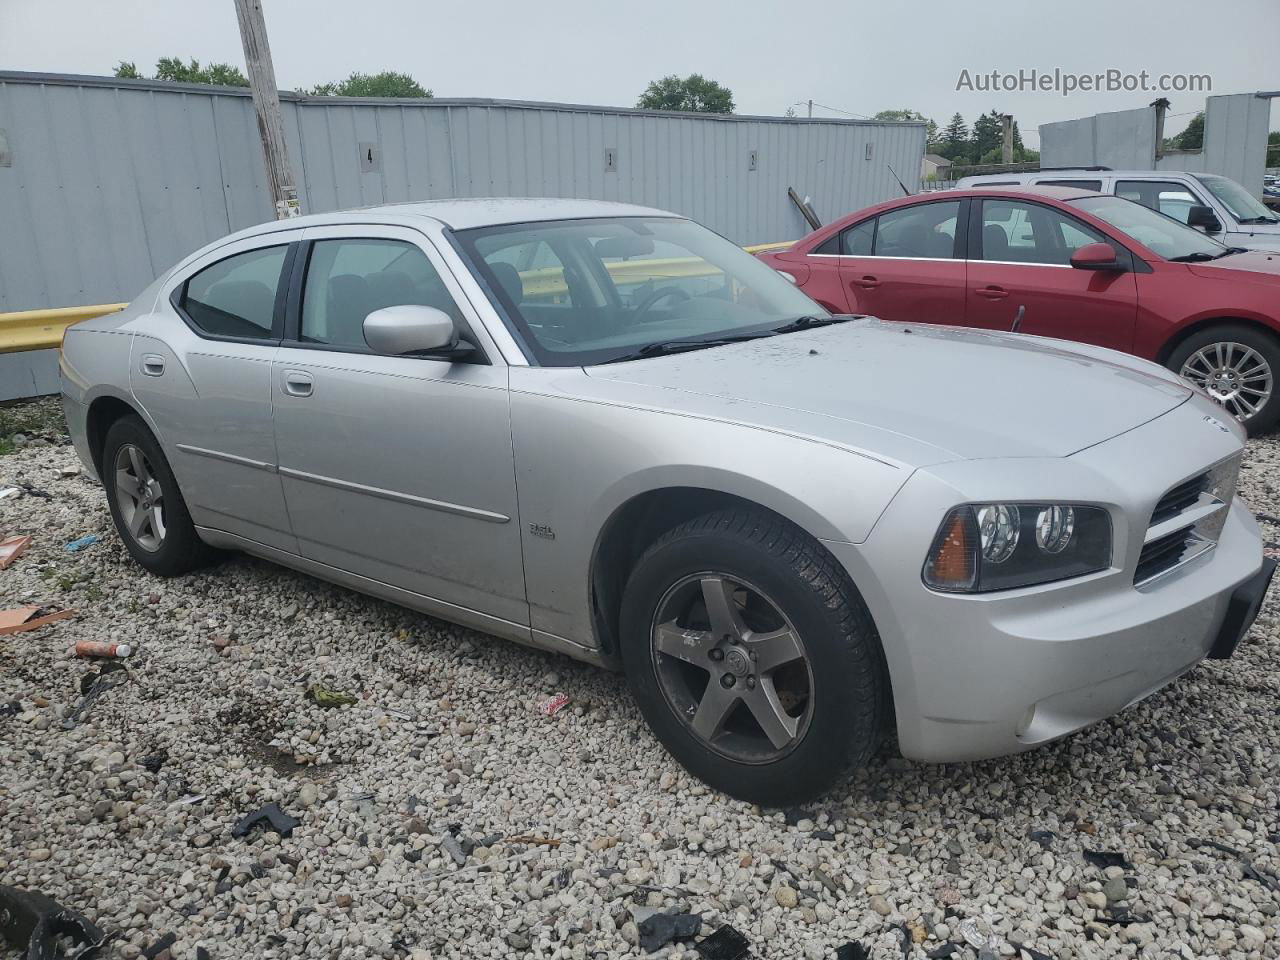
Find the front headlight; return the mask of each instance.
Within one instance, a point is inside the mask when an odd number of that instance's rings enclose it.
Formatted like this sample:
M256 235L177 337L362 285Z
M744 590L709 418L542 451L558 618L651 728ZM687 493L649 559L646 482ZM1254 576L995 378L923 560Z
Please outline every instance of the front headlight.
M939 591L973 593L1010 589L1076 577L1108 568L1111 562L1112 534L1108 511L1094 506L1054 503L987 503L964 505L950 510L939 529L924 565L923 578L926 585Z

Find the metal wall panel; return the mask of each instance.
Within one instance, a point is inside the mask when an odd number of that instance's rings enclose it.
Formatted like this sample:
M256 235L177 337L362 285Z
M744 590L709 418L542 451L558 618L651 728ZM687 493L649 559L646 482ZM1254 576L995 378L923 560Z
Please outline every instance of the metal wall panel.
M1152 107L1110 113L1040 126L1042 166L1048 167L1104 165L1113 169L1166 170L1216 173L1231 178L1261 196L1271 104L1270 95L1246 94L1212 96L1206 99L1203 148L1199 151L1171 153L1156 159L1155 111Z
M616 200L669 209L700 221L740 244L796 239L808 229L785 193L792 186L827 220L901 193L890 166L913 193L918 187L925 137L924 124L711 116L587 106L480 100L402 101L312 98L281 94L286 137L304 213L400 201L479 196L553 196ZM247 90L76 76L0 72L0 129L5 129L14 164L0 171L0 312L127 300L175 261L208 241L273 216L253 109Z

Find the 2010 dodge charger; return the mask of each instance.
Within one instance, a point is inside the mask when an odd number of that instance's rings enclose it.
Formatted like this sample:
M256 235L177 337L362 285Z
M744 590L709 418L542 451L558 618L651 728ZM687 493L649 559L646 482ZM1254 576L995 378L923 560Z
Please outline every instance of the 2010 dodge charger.
M763 804L789 803L824 790L894 728L905 756L939 761L986 757L1039 745L1125 708L1208 657L1229 657L1253 620L1271 575L1253 517L1234 494L1244 435L1222 408L1161 367L1101 348L1012 335L830 315L763 263L697 224L662 211L589 201L475 200L406 204L264 224L205 247L162 276L125 310L69 329L62 358L64 404L78 454L102 480L120 537L142 567L165 576L192 570L215 548L238 549L481 630L624 670L647 721L679 761L716 788Z

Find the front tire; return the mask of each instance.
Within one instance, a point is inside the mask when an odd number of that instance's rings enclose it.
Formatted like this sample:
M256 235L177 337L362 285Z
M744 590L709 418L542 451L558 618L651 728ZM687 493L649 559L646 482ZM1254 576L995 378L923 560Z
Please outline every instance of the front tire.
M793 524L763 511L744 508L710 513L677 526L652 545L635 564L624 593L621 615L621 651L627 678L642 713L661 742L682 765L711 786L737 798L767 806L785 806L808 800L830 788L850 766L864 764L880 743L890 693L880 641L865 605L845 572L818 543Z
M150 572L165 577L181 575L207 563L215 552L199 538L172 471L155 437L139 417L130 414L111 424L104 441L100 470L111 514L118 533L133 558Z
M1280 383L1280 341L1272 334L1241 324L1220 324L1195 333L1180 344L1169 357L1167 367L1202 387L1244 426L1251 437L1274 429L1280 418L1280 402L1275 395Z

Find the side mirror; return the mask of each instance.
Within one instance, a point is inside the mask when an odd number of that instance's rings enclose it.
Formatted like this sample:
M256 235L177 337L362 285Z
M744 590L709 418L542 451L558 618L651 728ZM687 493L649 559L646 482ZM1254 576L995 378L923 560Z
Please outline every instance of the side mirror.
M1211 233L1221 232L1222 228L1221 223L1211 207L1197 204L1189 207L1187 224L1194 228L1200 228Z
M1070 259L1070 265L1074 268L1083 270L1106 271L1120 271L1126 268L1119 260L1115 250L1109 243L1097 242L1083 245L1075 250Z
M442 310L424 305L406 304L378 309L368 314L363 322L363 332L366 343L377 353L387 355L432 354L447 358L465 355L475 348L459 340L456 327L451 317Z

